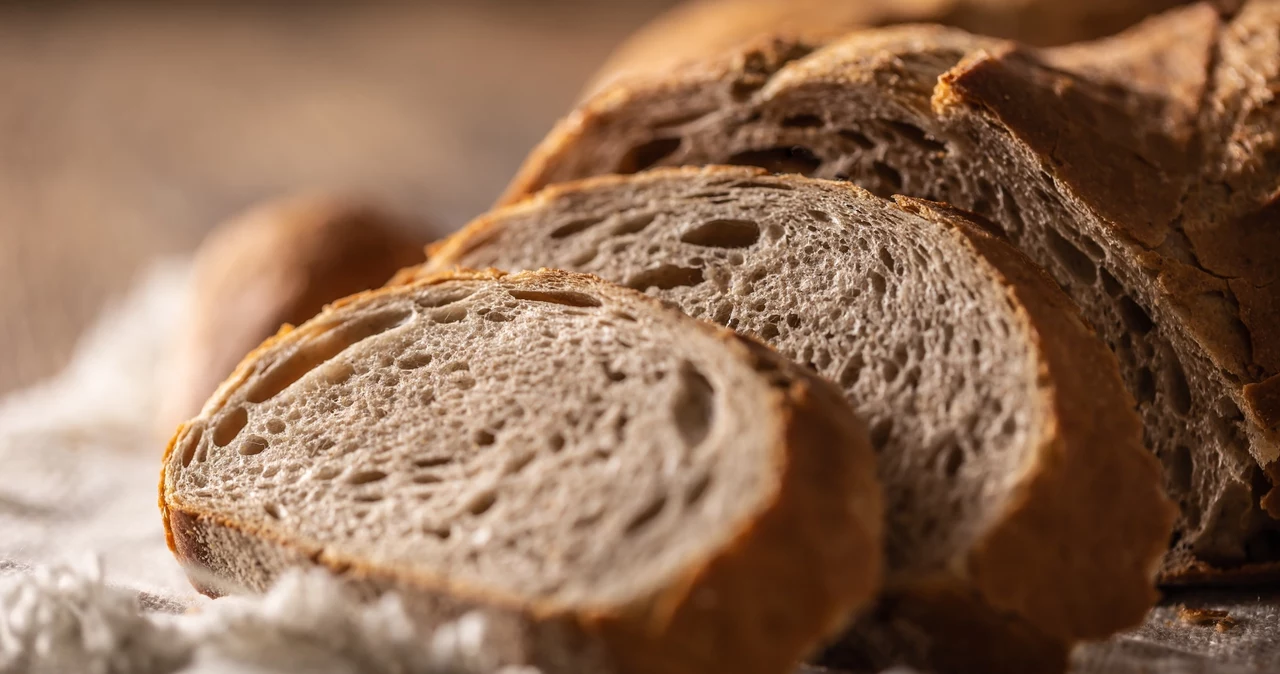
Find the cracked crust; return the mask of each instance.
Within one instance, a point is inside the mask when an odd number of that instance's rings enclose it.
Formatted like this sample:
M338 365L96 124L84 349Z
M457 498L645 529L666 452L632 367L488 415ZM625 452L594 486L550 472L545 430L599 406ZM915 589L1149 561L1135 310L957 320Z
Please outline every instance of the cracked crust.
M1280 524L1261 503L1280 501L1271 481L1280 452L1280 291L1280 227L1280 152L1275 129L1280 128L1280 44L1277 2L1251 2L1227 15L1207 4L1191 5L1152 19L1121 35L1093 43L1043 51L939 27L913 26L858 32L785 63L763 85L743 96L732 96L733 68L719 81L678 70L617 86L585 102L530 156L507 196L513 201L548 183L634 169L616 158L658 138L666 143L646 166L732 163L852 180L883 196L898 193L950 202L986 216L1067 289L1121 357L1126 382L1139 404L1151 448L1167 466L1169 486L1184 503L1184 516L1162 575L1166 579L1245 576L1280 559ZM658 125L655 111L682 123Z
M327 330L326 318L377 299L440 283L485 283L544 288L548 281L592 291L634 311L654 314L710 336L770 383L767 408L778 417L774 462L777 477L764 508L750 515L722 546L708 551L662 585L618 605L566 604L505 594L453 581L442 570L405 567L367 559L332 542L303 539L271 520L239 521L188 504L177 486L182 461L174 449L185 430L181 428L164 454L159 503L169 545L201 591L216 596L231 588L261 591L288 567L317 564L342 575L354 589L370 597L391 589L400 592L412 614L426 625L450 619L470 609L480 609L518 635L505 643L504 661L547 667L549 671L684 672L692 674L720 667L765 674L786 670L837 629L877 591L881 574L881 504L867 432L831 385L794 366L769 349L724 330L692 320L650 298L586 275L547 270L510 275L491 271L437 274L408 286L366 292L339 301L296 330L285 329L247 356L211 400L199 421L208 419L258 374L256 366L311 335Z

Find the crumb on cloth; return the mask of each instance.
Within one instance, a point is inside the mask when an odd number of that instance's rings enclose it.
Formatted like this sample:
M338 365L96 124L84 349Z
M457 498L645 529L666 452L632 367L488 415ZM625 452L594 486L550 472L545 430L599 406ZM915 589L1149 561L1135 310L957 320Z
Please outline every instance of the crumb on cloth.
M1220 632L1224 632L1236 626L1239 622L1231 617L1227 610L1218 609L1192 608L1181 606L1178 611L1178 615L1182 622L1198 626L1213 626Z

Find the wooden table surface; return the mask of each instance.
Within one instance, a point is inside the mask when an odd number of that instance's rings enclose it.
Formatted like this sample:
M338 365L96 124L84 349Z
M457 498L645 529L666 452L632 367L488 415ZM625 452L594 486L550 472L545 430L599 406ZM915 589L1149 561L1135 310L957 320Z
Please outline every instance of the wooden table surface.
M165 3L0 7L0 393L32 383L62 367L80 332L106 304L123 293L148 260L192 249L213 224L258 200L298 190L330 189L370 196L443 232L487 208L530 148L568 108L584 80L619 40L672 0L509 1L344 6L328 4L295 7L191 6L169 9Z

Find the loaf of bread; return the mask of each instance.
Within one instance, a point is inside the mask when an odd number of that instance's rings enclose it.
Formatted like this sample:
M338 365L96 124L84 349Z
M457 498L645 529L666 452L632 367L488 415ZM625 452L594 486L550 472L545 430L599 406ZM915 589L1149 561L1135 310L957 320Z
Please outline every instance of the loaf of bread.
M699 673L714 671L783 674L872 597L880 583L882 506L868 434L836 388L762 346L688 317L638 293L583 275L543 270L524 274L456 273L343 299L295 330L285 329L247 357L196 418L182 427L165 455L160 502L171 546L205 591L217 595L229 587L262 590L284 567L322 564L371 594L393 588L424 625L477 609L511 632L507 664L535 664L546 672Z
M316 314L327 303L356 292L380 286L400 268L422 262L420 229L379 209L355 200L326 195L303 195L265 203L216 228L202 244L195 258L187 315L172 353L158 425L167 439L178 423L195 415L220 382L229 375L241 358L284 324L299 324Z
M411 283L456 266L519 269L550 266L591 272L674 304L692 316L711 320L770 343L784 355L838 383L870 428L886 493L888 586L872 621L855 629L860 655L879 667L901 662L956 671L1051 671L1063 668L1066 647L1077 640L1102 637L1139 621L1155 599L1154 573L1171 531L1173 510L1161 492L1159 464L1142 447L1139 421L1120 379L1115 358L1079 318L1075 307L1042 272L971 217L944 205L905 198L888 202L847 183L768 175L757 168L660 169L631 177L606 177L553 187L518 205L482 217L437 247L424 268L402 272L393 283ZM909 640L918 631L929 635L926 645Z
M1167 582L1243 579L1280 570L1280 334L1280 227L1275 226L1280 200L1280 98L1280 3L1255 1L1226 16L1206 4L1180 8L1099 43L1043 51L939 27L898 27L856 33L814 52L778 41L763 50L730 54L604 91L568 117L532 155L507 196L512 202L552 182L663 165L729 163L852 181L880 195L903 194L943 201L980 213L1059 282L1120 359L1122 374L1143 418L1147 443L1164 465L1166 485L1183 511L1161 574Z
M1052 0L688 0L654 19L617 48L586 89L595 92L615 81L632 76L660 73L687 62L715 56L765 35L784 35L819 44L854 29L912 22L937 22L986 35L1018 40L1031 45L1055 45L1102 37L1119 31L1149 15L1182 4L1185 0L1074 0L1067 2Z

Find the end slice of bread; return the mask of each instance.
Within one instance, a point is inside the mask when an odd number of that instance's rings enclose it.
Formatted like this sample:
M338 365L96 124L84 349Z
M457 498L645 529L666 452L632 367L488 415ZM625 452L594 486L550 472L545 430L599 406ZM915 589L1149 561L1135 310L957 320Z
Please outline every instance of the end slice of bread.
M285 330L248 356L199 415L178 432L164 458L160 504L172 548L204 591L261 590L287 566L322 564L371 594L395 589L426 624L480 609L512 630L510 662L545 666L547 671L702 672L719 670L782 674L845 622L880 586L882 506L868 435L837 389L760 345L685 316L639 293L584 275L543 270L508 276L496 272L447 274L342 300L295 330Z
M483 217L434 250L427 267L400 275L400 282L457 265L518 269L546 265L589 271L669 301L693 316L709 319L769 342L782 353L842 386L851 403L869 420L886 495L890 596L942 597L993 617L982 624L991 641L971 648L974 658L1000 657L1020 635L1060 663L1064 644L1105 635L1138 622L1155 599L1152 574L1170 533L1172 510L1161 489L1158 465L1142 447L1138 419L1117 372L1116 359L1082 321L1068 298L1031 262L982 228L990 225L944 205L912 199L884 200L852 185L740 168L712 167L705 169L662 169L625 177L604 177L550 188L525 202ZM924 650L914 657L934 666Z

